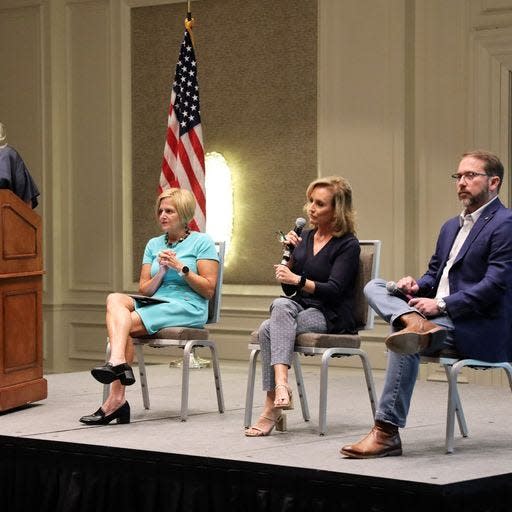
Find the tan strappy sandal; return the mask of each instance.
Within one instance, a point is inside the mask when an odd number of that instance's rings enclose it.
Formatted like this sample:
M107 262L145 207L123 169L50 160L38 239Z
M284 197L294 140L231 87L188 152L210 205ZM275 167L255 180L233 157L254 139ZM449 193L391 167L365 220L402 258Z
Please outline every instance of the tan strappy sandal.
M269 436L275 426L276 431L282 432L286 431L286 416L283 414L281 414L275 419L264 416L260 417L255 425L248 428L245 432L245 436L250 437L256 437ZM268 421L264 426L262 420Z
M293 400L292 391L288 384L279 384L275 386L275 394L274 407L283 410L291 410L295 407L293 405ZM277 399L278 389L283 389L283 387L286 392L286 397L281 396L281 398Z

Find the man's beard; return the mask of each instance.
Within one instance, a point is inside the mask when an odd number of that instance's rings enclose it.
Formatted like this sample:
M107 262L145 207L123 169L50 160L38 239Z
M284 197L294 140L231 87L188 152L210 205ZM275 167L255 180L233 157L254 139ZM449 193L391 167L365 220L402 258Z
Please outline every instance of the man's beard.
M486 203L490 198L488 189L485 189L475 196L470 195L465 197L461 199L462 205L466 208L477 205L482 205Z

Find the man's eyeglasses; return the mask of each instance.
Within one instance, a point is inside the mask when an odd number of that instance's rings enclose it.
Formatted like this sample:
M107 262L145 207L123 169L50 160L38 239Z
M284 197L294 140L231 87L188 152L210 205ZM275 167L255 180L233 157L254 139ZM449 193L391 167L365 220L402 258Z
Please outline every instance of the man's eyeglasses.
M477 176L489 176L485 173L481 173L470 171L463 173L455 173L451 175L451 179L452 178L457 182L463 179L467 182L471 181Z

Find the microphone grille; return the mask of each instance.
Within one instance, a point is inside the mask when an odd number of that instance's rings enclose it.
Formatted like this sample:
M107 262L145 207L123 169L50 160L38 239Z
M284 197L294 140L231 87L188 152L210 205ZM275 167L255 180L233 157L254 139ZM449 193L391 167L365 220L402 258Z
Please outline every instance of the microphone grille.
M393 281L388 281L386 284L386 290L390 293L391 293L395 292L397 287L395 282Z
M300 217L298 218L297 218L295 223L296 227L300 228L304 228L304 227L306 224L306 220L304 218Z

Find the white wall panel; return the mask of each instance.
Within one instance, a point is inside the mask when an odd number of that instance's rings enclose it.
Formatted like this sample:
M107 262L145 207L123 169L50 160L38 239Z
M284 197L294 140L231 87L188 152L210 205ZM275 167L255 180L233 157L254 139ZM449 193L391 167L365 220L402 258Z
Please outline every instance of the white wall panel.
M382 273L388 276L404 270L404 186L405 76L405 3L400 0L385 1L365 0L326 0L319 2L319 45L318 108L318 162L320 175L342 175L351 182L357 214L357 231L360 238L383 239Z
M469 113L468 122L472 129L470 134L472 146L488 148L500 155L506 171L505 184L501 191L501 197L509 206L511 202L511 181L512 177L511 160L512 145L510 128L510 97L512 84L511 80L512 64L512 27L483 30L473 30L470 37L469 58L471 72Z
M42 60L42 8L36 4L18 8L11 4L11 8L2 8L5 4L0 4L0 120L7 128L8 142L20 152L38 185L42 186L43 160L43 141Z
M103 320L103 312L93 313L89 312L85 315L80 314L78 315L81 320L76 320L76 312L71 316L68 328L69 330L69 339L68 354L70 358L85 359L92 360L104 357L106 345L106 331L105 324Z
M69 259L70 288L74 290L112 290L113 276L112 256L113 248L112 234L113 212L112 198L113 194L111 129L110 35L109 1L93 1L82 3L68 3L67 29L68 53L68 105L70 134L69 157L69 190L73 192L66 196L68 224L66 245Z

